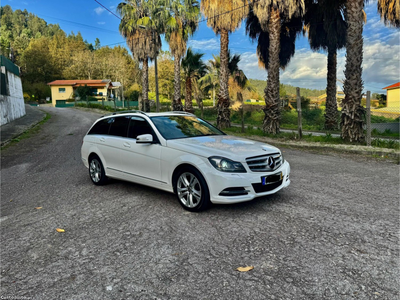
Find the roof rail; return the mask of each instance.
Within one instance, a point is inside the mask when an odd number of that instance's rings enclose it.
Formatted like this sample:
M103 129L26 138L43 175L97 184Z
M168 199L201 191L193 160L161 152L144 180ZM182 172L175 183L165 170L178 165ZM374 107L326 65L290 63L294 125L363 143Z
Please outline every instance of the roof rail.
M172 113L183 114L190 115L194 115L194 114L189 112L183 111L172 111Z
M139 110L127 110L123 111L119 111L107 114L102 116L103 117L108 116L121 114L126 113L139 113L143 114L147 116L148 115L144 112Z

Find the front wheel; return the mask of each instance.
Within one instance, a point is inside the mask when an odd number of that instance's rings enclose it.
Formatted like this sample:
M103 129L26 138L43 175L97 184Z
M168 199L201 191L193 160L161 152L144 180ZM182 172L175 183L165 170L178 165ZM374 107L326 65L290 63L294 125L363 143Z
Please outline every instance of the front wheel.
M107 181L107 177L106 177L103 165L100 159L96 156L93 157L89 159L89 174L92 181L95 185L104 185Z
M186 168L178 174L177 179L175 183L175 191L179 201L183 208L189 211L196 212L201 211L207 209L210 204L210 197L208 188L207 184L204 179L200 172L193 168Z

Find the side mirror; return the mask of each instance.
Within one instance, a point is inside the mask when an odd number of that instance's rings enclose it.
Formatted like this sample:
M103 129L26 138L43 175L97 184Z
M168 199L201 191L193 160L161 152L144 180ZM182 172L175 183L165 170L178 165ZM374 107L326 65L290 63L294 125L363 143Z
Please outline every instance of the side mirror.
M153 143L153 136L150 134L145 134L137 136L136 141L136 143Z

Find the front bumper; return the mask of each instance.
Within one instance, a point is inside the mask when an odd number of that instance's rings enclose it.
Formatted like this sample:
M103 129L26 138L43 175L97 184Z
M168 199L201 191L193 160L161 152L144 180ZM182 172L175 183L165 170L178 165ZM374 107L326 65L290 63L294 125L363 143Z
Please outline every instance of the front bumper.
M257 197L273 194L290 185L290 181L289 177L290 173L290 165L286 160L279 168L270 173L266 172L229 173L225 173L215 170L209 170L207 176L211 202L215 204L228 204L249 201ZM263 186L261 182L261 176L276 174L282 172L282 180L267 186Z

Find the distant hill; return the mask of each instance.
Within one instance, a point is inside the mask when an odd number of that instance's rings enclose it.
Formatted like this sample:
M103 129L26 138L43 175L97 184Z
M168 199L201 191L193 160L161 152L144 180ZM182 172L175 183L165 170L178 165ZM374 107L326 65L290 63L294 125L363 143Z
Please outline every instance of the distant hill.
M263 97L264 93L264 90L267 84L266 80L249 79L251 85L255 88L259 95ZM318 90L314 89L300 88L300 92L301 96L310 97L317 97L325 93L325 90ZM292 96L296 95L296 87L290 85L284 84L282 84L285 90L287 95L292 95Z

